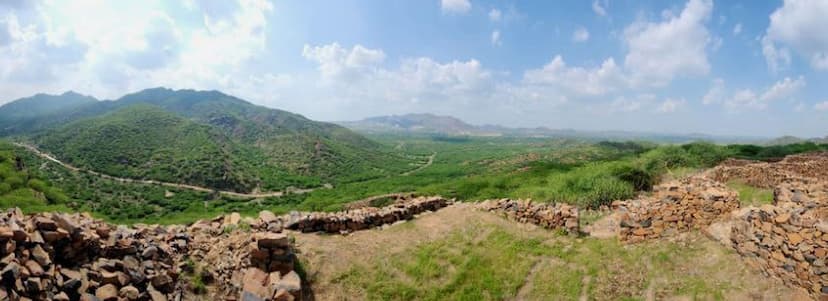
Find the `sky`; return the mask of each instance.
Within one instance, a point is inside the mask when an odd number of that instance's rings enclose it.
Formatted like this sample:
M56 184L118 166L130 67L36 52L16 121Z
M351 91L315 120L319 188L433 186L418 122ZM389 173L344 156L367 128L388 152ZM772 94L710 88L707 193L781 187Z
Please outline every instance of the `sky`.
M828 135L828 89L828 0L725 1L701 0L564 0L558 1L400 0L275 1L255 0L118 1L90 0L59 1L4 0L0 2L0 104L38 93L58 94L70 90L102 99L112 99L147 88L162 86L177 89L219 90L264 106L296 112L315 120L342 121L389 114L428 113L454 116L474 124L590 130L622 130L673 133L704 133L717 135L822 137Z

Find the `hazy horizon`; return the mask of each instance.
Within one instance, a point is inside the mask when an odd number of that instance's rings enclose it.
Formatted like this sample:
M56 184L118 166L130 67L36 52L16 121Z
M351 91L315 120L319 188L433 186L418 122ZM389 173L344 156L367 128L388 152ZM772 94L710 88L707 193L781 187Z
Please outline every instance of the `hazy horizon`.
M783 136L822 137L828 134L828 97L820 88L828 85L828 37L819 31L828 26L828 2L811 0L771 1L767 2L694 0L680 1L615 1L609 0L524 3L465 0L402 2L387 1L287 2L242 0L234 1L61 2L9 1L0 3L0 104L39 93L59 94L69 90L101 99L112 99L147 88L162 86L177 89L217 90L262 105L298 113L318 121L345 121L377 116L425 112L456 117L471 124L597 131L611 130L662 133L697 133L732 136L771 137Z

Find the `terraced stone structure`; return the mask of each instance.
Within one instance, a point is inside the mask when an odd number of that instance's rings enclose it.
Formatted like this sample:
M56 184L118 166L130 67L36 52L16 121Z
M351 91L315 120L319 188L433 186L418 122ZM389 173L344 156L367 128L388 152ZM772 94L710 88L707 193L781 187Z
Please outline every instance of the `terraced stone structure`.
M528 223L537 225L547 229L561 229L570 234L576 234L580 233L580 228L579 211L577 207L561 203L535 203L529 200L498 199L500 200L486 200L479 204L478 208L503 215L512 220L524 223Z
M398 221L409 220L418 214L429 211L435 211L451 204L455 201L436 196L438 197L419 197L398 202L392 205L379 208L369 207L330 213L324 212L295 212L283 217L286 228L302 232L348 233L394 223Z
M678 233L706 227L715 221L724 218L732 211L739 208L738 194L720 183L700 176L695 176L679 181L675 181L659 185L654 188L652 196L628 201L617 201L612 204L613 208L620 212L620 224L619 239L625 242L634 243L650 239L674 235Z

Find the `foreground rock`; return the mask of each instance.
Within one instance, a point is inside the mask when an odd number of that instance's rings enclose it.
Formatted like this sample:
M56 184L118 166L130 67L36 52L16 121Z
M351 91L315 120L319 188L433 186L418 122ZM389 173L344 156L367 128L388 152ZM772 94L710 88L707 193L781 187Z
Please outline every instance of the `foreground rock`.
M0 298L14 300L174 300L189 299L196 294L206 294L192 286L194 282L206 283L217 289L207 299L243 299L245 292L241 275L252 269L260 270L269 275L268 280L278 286L281 300L301 299L301 284L294 269L294 253L286 235L261 221L253 221L255 228L249 233L238 231L226 233L221 228L240 223L236 215L230 215L226 223L207 227L159 226L137 225L130 227L109 225L84 214L65 214L57 213L25 215L18 209L12 209L0 215ZM204 255L218 248L236 257ZM261 298L271 300L277 295L277 289L268 289ZM238 242L238 247L229 246Z
M477 206L484 210L494 212L505 215L508 218L523 223L528 223L537 225L547 229L561 229L570 234L579 234L579 212L578 208L570 205L559 203L534 203L530 200L521 200L501 199L499 200L485 200Z

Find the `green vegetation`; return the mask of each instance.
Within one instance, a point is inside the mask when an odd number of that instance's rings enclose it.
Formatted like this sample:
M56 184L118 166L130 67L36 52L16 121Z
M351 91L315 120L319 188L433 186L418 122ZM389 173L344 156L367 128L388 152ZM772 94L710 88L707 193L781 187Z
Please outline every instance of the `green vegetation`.
M16 154L13 148L10 144L4 142L0 142L0 208L4 208L19 207L26 211L66 211L64 205L69 199L60 189L53 187L46 181L30 174L27 167L21 159Z
M742 205L747 205L760 206L766 204L773 204L773 190L770 189L754 187L739 181L730 181L727 185L738 192L740 201Z
M485 221L475 221L441 237L405 248L343 264L338 273L325 280L344 292L360 292L354 299L384 300L645 300L650 289L660 298L679 296L693 300L726 300L728 293L735 290L754 291L761 285L752 280L750 271L731 263L739 256L698 235L686 238L694 243L658 241L629 246L617 241L563 236L544 231L527 230L517 227L508 227Z
M265 209L280 213L296 210L328 211L341 209L343 204L372 196L400 192L413 192L425 195L438 194L463 200L476 200L507 197L572 203L587 208L595 208L615 200L634 197L639 192L648 190L663 177L680 177L696 170L712 166L729 157L759 159L805 151L826 149L825 145L808 144L766 148L742 145L724 146L705 143L660 146L651 144L628 142L606 142L594 143L565 139L500 138L467 138L462 141L447 141L426 136L386 136L372 136L381 146L417 162L406 169L413 170L425 164L431 154L436 155L431 165L407 175L399 174L336 185L333 189L320 189L307 194L291 194L281 197L254 199L240 199L209 193L151 185L125 184L82 173L74 173L23 150L19 150L31 174L43 179L49 179L72 200L67 204L73 209L93 212L108 220L121 223L149 222L156 223L184 223L235 211L248 215L254 215ZM376 205L382 205L382 200L376 200Z
M0 125L5 120L11 120L13 131L5 134L16 134L58 157L79 167L122 177L167 181L242 192L283 190L289 187L308 188L321 186L326 183L336 185L396 175L415 168L415 158L393 152L381 145L340 126L311 120L293 113L257 106L240 99L215 91L171 90L158 88L127 95L115 101L100 101L70 93L58 96L43 95L10 103L0 107ZM19 109L31 105L36 109L28 111Z

